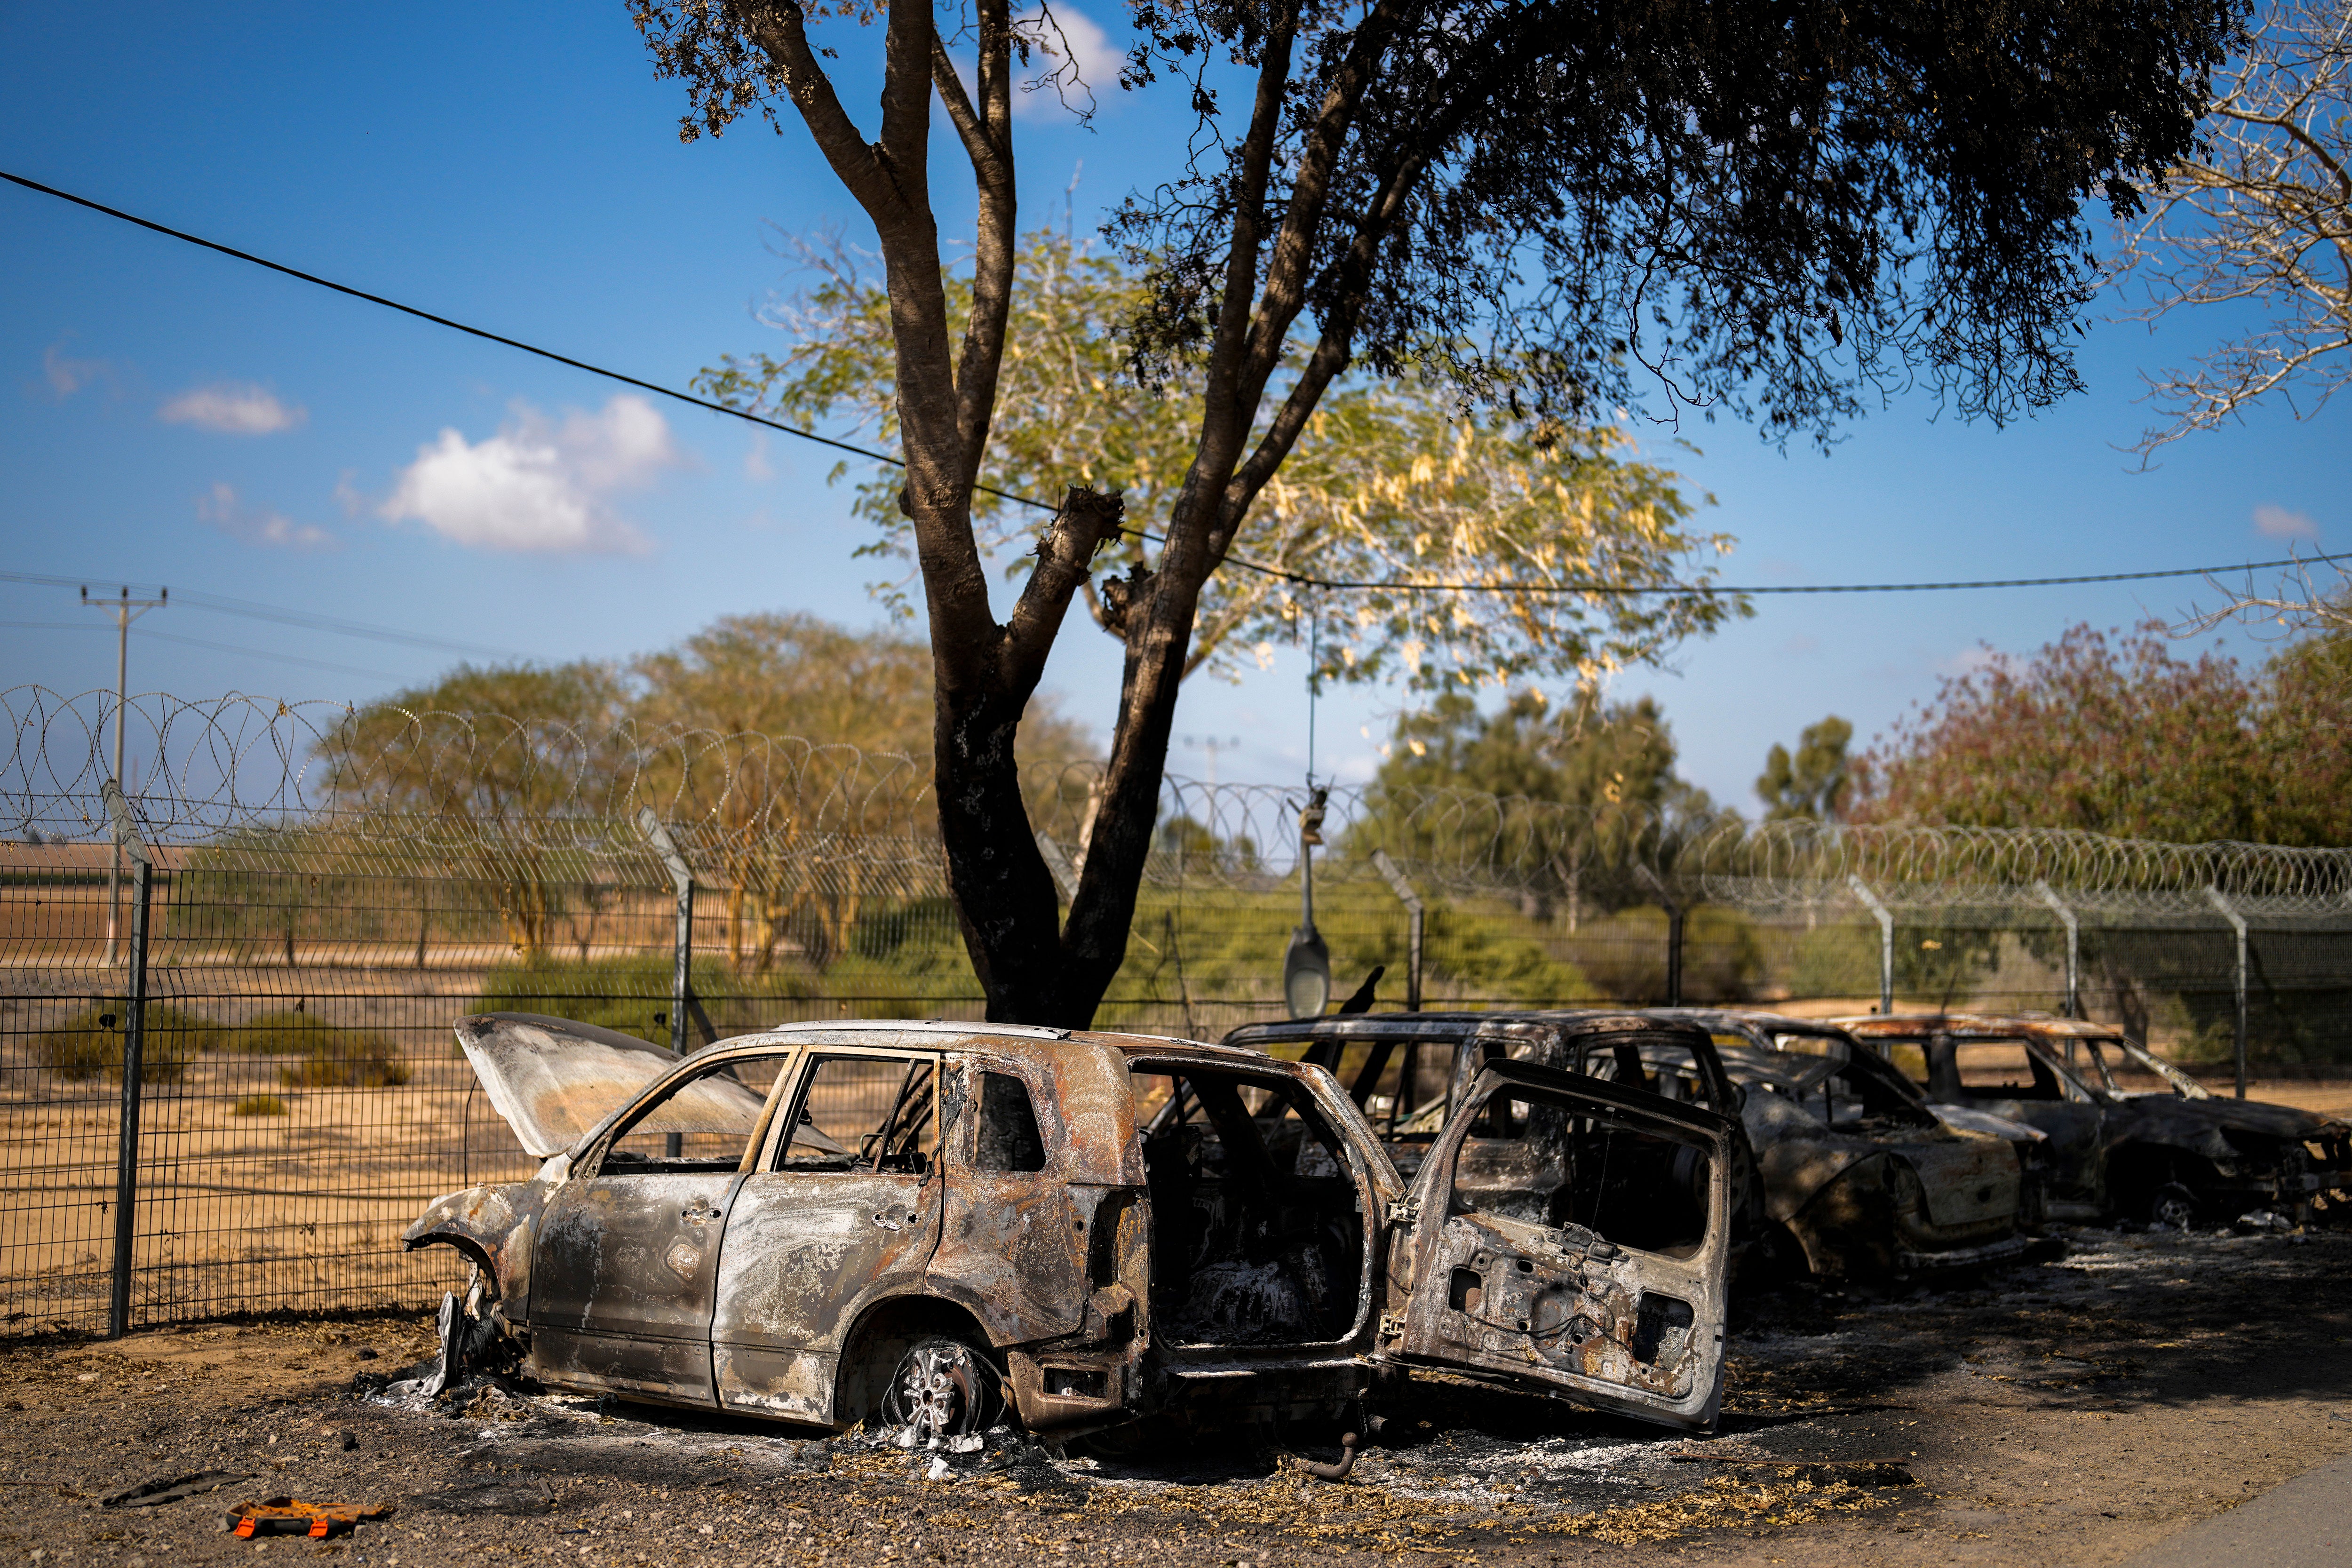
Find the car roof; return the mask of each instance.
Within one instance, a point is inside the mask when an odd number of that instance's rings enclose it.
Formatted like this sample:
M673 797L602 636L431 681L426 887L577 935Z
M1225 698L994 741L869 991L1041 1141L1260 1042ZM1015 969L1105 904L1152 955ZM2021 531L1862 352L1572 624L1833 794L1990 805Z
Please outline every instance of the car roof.
M1226 1035L1225 1044L1253 1046L1258 1041L1339 1038L1407 1040L1454 1037L1465 1030L1546 1027L1571 1036L1629 1033L1672 1033L1681 1030L1703 1030L1703 1026L1689 1021L1658 1017L1633 1009L1516 1009L1478 1012L1360 1014L1243 1024Z
M1909 1038L1935 1034L1960 1039L1983 1039L2029 1037L2061 1040L2122 1040L2122 1031L2095 1022L2031 1014L1923 1014L1872 1015L1832 1020L1840 1026L1860 1038Z
M1795 1033L1828 1037L1849 1036L1852 1032L1843 1024L1829 1019L1799 1017L1763 1010L1728 1007L1671 1007L1648 1010L1654 1016L1687 1020L1709 1026L1718 1022L1748 1025L1784 1033Z
M1260 1055L1212 1042L1120 1031L1073 1030L1034 1026L950 1020L836 1019L785 1023L744 1035L730 1037L689 1054L698 1057L713 1051L790 1044L816 1044L944 1049L981 1044L1013 1055L1051 1054L1049 1047L1065 1043L1102 1046L1131 1055L1178 1047L1231 1057Z

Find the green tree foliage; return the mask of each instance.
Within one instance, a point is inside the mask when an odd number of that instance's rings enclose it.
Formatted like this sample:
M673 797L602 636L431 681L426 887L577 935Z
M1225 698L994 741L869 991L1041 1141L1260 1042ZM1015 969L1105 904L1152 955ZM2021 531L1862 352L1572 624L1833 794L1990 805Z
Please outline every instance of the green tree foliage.
M459 666L436 680L394 693L354 711L322 746L323 781L343 802L373 809L499 823L549 812L564 805L581 787L606 783L615 768L614 731L627 712L629 691L621 672L610 663L585 660L559 665Z
M1609 584L1707 580L1729 537L1691 529L1692 508L1669 471L1635 458L1622 431L1495 416L1465 417L1455 398L1417 377L1346 382L1328 395L1231 548L1253 561L1346 580ZM1160 527L1197 448L1203 407L1195 384L1139 384L1118 333L1150 301L1144 276L1050 229L1025 237L1014 277L997 412L971 507L982 547L1024 577L1040 514L990 491L1053 499L1073 481L1122 489L1130 529L1097 563L1147 569L1145 529ZM1427 690L1534 674L1582 679L1647 658L1747 608L1737 597L1555 595L1435 595L1385 592L1309 597L1278 577L1228 567L1206 585L1184 670L1240 668L1305 636L1313 616L1326 676L1351 680L1398 676ZM730 356L699 379L712 397L803 424L847 419L892 447L898 442L896 353L887 286L862 274L845 247L802 246L799 255L819 275L814 286L767 318L792 339L783 353ZM859 485L857 509L880 532L859 553L912 563L914 527L899 502L904 476L893 467ZM971 279L948 279L950 318L959 334L971 311ZM874 586L906 614L910 574ZM1106 592L1090 580L1081 590L1100 619ZM1024 730L1024 755L1039 755Z
M2012 827L2062 827L2179 843L2233 838L2298 846L2352 842L2352 750L2345 728L2352 717L2352 639L2320 637L2288 646L2253 672L2217 651L2182 658L2153 621L2123 635L2076 626L2028 659L1995 654L1983 668L1952 679L1857 763L1853 820Z
M1676 775L1674 737L1653 697L1612 703L1588 693L1558 706L1532 689L1514 696L1491 714L1460 693L1442 695L1430 708L1402 717L1374 784L1368 829L1392 854L1460 856L1459 844L1437 842L1448 835L1509 847L1515 861L1551 865L1558 892L1606 907L1648 898L1631 870L1635 861L1654 864L1725 816L1706 794ZM1432 798L1452 791L1497 797L1465 815L1430 807Z
M1776 742L1769 752L1764 771L1756 783L1756 792L1766 806L1765 820L1836 821L1843 806L1850 784L1847 752L1853 730L1849 721L1832 715L1802 731L1795 756Z

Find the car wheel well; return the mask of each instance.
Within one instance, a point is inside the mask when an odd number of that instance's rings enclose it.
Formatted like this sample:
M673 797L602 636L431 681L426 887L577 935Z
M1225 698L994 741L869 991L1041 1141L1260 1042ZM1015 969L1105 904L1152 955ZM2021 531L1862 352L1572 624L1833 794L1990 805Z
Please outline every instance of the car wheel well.
M871 1305L860 1317L845 1342L834 1391L835 1419L847 1426L878 1412L889 1377L907 1350L923 1338L937 1335L963 1341L994 1366L990 1339L973 1314L953 1302L931 1297L897 1297Z
M2158 1194L2171 1187L2179 1187L2198 1197L2211 1192L2216 1177L2210 1162L2188 1152L2157 1145L2128 1145L2111 1155L2107 1166L2107 1189L2110 1209L2145 1223Z
M411 1251L436 1246L446 1247L457 1251L475 1267L485 1284L487 1299L495 1300L499 1293L497 1269L487 1249L475 1239L458 1233L441 1232L428 1235L405 1244L404 1250Z

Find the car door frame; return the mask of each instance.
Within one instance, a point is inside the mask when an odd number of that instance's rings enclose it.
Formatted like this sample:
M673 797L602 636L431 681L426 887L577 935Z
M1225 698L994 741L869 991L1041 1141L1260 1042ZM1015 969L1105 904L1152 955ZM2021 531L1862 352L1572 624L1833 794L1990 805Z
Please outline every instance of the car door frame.
M952 1055L946 1041L870 1045L803 1042L780 1079L782 1098L772 1098L762 1139L733 1187L714 1279L713 1311L709 1327L714 1402L720 1409L829 1426L845 1418L840 1405L843 1373L861 1325L877 1305L894 1297L919 1295L940 1232L951 1112L944 1101ZM835 1058L929 1063L932 1070L933 1157L907 1200L905 1174L873 1173L863 1192L835 1191L857 1172L793 1172L782 1168L816 1068ZM772 1262L795 1247L826 1258L816 1278L772 1279ZM827 1235L806 1197L827 1196L845 1217ZM866 1242L880 1266L862 1269L852 1241Z
M1400 1204L1393 1206L1385 1261L1387 1293L1376 1358L1409 1366L1421 1365L1656 1423L1696 1430L1711 1429L1718 1421L1723 1388L1727 1284L1731 1245L1732 1122L1711 1111L1595 1079L1507 1058L1485 1064ZM1580 1227L1549 1228L1457 1209L1454 1173L1463 1145L1485 1104L1507 1090L1699 1148L1710 1159L1706 1223L1701 1243L1690 1259L1678 1259L1612 1242ZM1651 1297L1688 1306L1693 1321L1682 1329L1684 1357L1696 1357L1683 1392L1645 1387L1589 1370L1593 1363L1640 1364L1646 1304ZM1536 1306L1526 1320L1478 1318L1480 1340L1465 1345L1471 1316L1447 1299L1457 1267L1478 1272L1506 1302L1560 1291L1582 1303L1556 1333L1540 1328ZM1580 1318L1594 1331L1575 1342L1598 1345L1578 1371L1538 1354L1538 1341L1569 1339Z
M534 1236L530 1358L532 1373L551 1385L620 1393L647 1402L704 1409L717 1405L717 1388L711 1356L710 1322L716 1310L725 1228L747 1168L769 1141L781 1098L796 1075L801 1047L762 1038L720 1051L705 1051L682 1059L597 1127L571 1159L572 1171L550 1196ZM575 1326L551 1321L568 1301L550 1283L566 1278L549 1253L562 1233L566 1213L607 1193L593 1183L653 1181L671 1176L699 1176L709 1190L679 1215L694 1230L680 1232L665 1218L650 1226L648 1247L668 1238L657 1265L686 1279L679 1249L694 1252L688 1289L699 1298L678 1321L700 1317L698 1333L665 1335L596 1327L585 1310ZM609 1173L603 1169L614 1142L684 1082L746 1060L782 1058L742 1156L732 1172ZM666 1194L656 1207L665 1215L672 1198ZM654 1353L631 1354L623 1348L635 1346ZM656 1371L656 1376L631 1376L631 1371ZM592 1287L587 1309L592 1312L597 1288Z

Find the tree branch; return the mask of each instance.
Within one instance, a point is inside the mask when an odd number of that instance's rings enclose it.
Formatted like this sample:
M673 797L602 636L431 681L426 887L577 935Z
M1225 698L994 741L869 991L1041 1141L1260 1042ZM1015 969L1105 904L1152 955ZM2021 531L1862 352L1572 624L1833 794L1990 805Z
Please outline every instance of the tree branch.
M1000 670L1005 690L1025 697L1038 680L1072 596L1087 579L1091 560L1101 545L1119 535L1124 519L1124 499L1116 492L1102 492L1085 486L1071 486L1062 506L1037 542L1037 566L1032 571L1005 628Z
M995 406L1013 281L1017 217L1017 195L1009 131L1011 26L1008 0L982 0L979 21L979 73L983 109L975 112L941 41L934 32L931 55L932 78L973 166L978 205L972 305L955 373L959 430L967 484L978 477Z
M783 76L787 90L832 169L878 225L886 216L897 216L902 200L876 153L841 104L830 80L806 38L803 8L793 0L783 0L754 15L749 31Z

